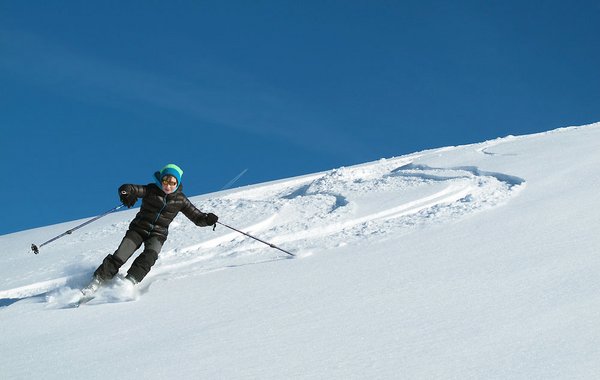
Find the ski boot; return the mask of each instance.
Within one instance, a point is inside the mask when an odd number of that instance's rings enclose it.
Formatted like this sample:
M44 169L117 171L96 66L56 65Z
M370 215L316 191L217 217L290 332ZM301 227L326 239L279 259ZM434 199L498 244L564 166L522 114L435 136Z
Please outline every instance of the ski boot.
M103 281L100 277L96 276L94 276L92 280L87 286L80 290L85 298L90 297L99 289L103 282Z
M129 273L125 278L125 280L127 280L131 282L134 286L138 284L140 282L131 275Z

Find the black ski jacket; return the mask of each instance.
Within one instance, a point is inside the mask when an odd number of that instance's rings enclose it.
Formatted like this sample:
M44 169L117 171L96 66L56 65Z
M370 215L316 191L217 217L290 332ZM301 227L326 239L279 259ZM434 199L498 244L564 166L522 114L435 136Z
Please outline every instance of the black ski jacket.
M179 186L176 191L168 195L160 188L155 184L142 185L124 184L119 189L127 188L129 192L137 197L143 199L140 210L130 225L129 229L137 232L145 239L154 236L158 237L163 243L167 238L169 225L180 211L195 224L202 227L207 226L206 218L207 214L202 212L192 204L182 191L182 185Z

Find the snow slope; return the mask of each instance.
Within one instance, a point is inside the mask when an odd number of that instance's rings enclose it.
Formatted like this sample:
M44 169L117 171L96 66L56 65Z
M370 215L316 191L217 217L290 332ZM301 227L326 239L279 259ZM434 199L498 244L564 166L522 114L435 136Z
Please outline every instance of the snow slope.
M441 148L320 173L190 198L200 209L217 213L220 220L298 254L296 259L226 228L198 228L180 215L172 224L170 236L154 269L136 290L127 288L116 278L94 301L77 309L64 309L103 258L115 250L137 209L114 213L42 248L37 256L28 250L32 242L38 244L83 222L78 221L0 236L0 319L1 323L0 364L3 378L61 378L304 379L465 379L474 378L497 379L595 379L600 371L600 272L599 239L600 123L517 137L512 136L465 146Z

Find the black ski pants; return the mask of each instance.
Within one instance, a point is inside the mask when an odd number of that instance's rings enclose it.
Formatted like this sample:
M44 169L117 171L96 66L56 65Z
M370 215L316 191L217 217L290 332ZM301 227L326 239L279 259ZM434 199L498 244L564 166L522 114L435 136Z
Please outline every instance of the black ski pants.
M139 282L146 276L156 261L161 250L164 242L163 240L155 236L145 239L138 233L130 229L126 234L116 251L112 254L107 256L95 272L94 275L104 280L112 279L118 272L120 268L144 242L144 250L134 261L128 271L128 276L132 277Z

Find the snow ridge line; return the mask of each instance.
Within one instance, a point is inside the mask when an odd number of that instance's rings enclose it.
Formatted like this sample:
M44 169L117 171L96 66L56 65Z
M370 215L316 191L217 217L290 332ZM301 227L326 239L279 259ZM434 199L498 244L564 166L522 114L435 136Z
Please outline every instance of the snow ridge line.
M67 276L59 278L50 280L32 284L8 290L0 291L0 299L17 299L26 298L42 294L50 291L57 288L64 286L71 280L73 276Z

